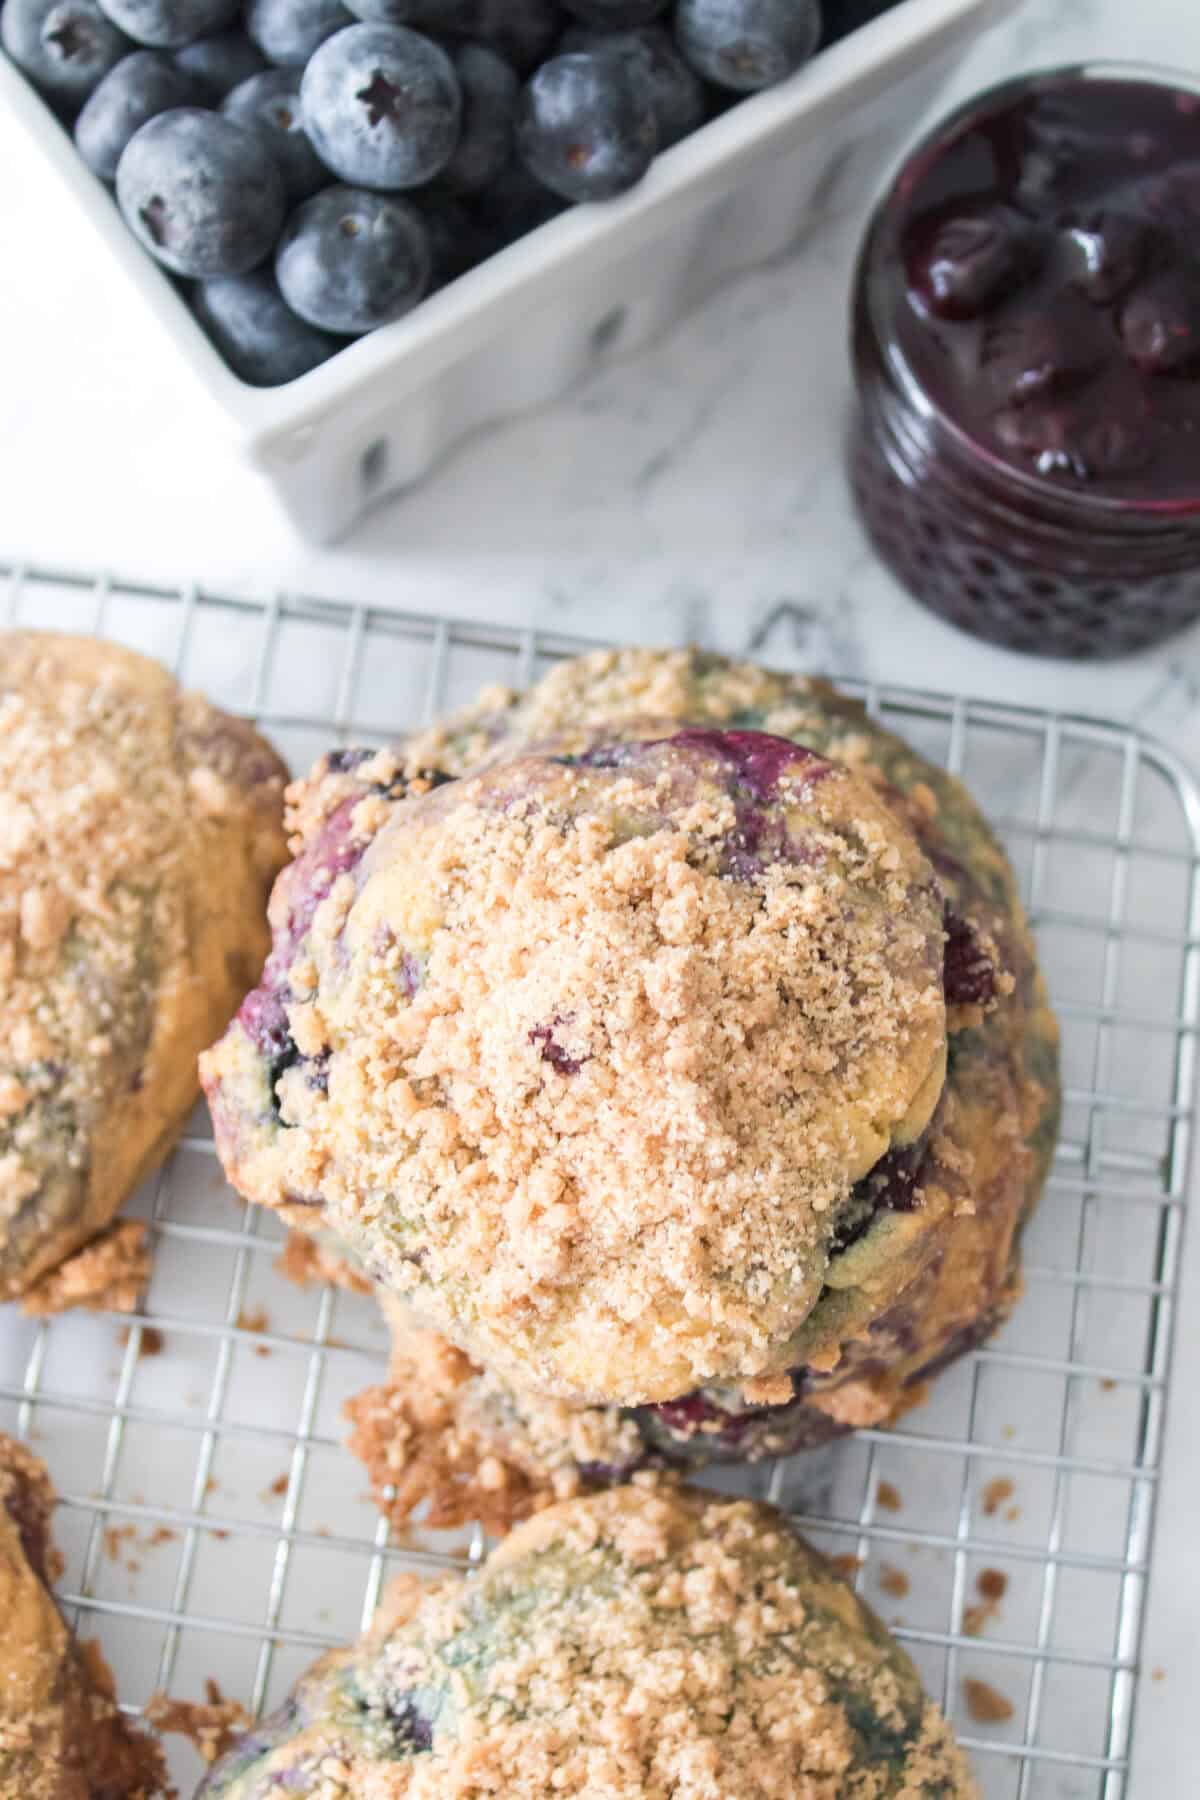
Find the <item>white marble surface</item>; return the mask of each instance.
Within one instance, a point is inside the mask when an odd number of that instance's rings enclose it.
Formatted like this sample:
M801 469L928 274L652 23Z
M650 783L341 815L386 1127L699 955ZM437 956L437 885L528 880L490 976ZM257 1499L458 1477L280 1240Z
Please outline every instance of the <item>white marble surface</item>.
M299 544L265 488L236 461L186 370L127 312L125 288L84 234L68 236L58 190L13 122L0 118L0 554L265 590L289 588L616 637L676 638L686 631L722 646L741 646L780 601L795 601L811 615L805 654L826 669L1132 719L1200 762L1200 634L1158 653L1099 670L1033 662L973 644L914 607L872 560L848 506L837 450L848 390L843 342L848 271L861 220L835 221L796 260L742 280L650 352L606 372L545 413L493 432L464 451L424 489L376 514L341 548L316 552ZM1200 1469L1186 1424L1200 1370L1200 1267L1181 1327L1191 1374L1178 1398L1169 1512L1177 1515L1146 1654L1168 1677L1143 1687L1135 1800L1194 1793L1194 1773L1179 1774L1188 1732L1196 1733L1178 1699L1198 1682L1193 1618L1200 1595L1200 1556L1186 1529ZM1200 14L1185 0L1029 0L1022 15L980 46L954 85L962 93L1019 67L1087 57L1128 57L1200 68Z

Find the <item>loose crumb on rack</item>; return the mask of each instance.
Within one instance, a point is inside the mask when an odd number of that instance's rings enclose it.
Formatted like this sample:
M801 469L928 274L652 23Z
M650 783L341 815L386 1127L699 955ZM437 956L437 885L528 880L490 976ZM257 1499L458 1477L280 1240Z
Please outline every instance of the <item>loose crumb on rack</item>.
M964 1611L962 1629L964 1636L979 1637L988 1623L998 1612L1000 1603L1007 1591L1009 1577L1000 1570L985 1568L979 1572L976 1581L976 1590L980 1597L978 1602L970 1605Z
M863 1559L852 1553L840 1553L829 1557L830 1565L837 1575L847 1581L853 1581L858 1572L863 1566Z
M102 1538L106 1555L114 1562L120 1562L128 1550L144 1553L161 1547L177 1538L178 1534L172 1527L160 1525L144 1534L140 1534L135 1523L129 1523L105 1527ZM133 1556L125 1562L126 1571L137 1574L142 1564Z
M978 1679L969 1677L964 1679L963 1688L967 1709L972 1720L981 1724L994 1724L1006 1722L1013 1717L1014 1709L1012 1703L1002 1694L988 1683Z
M48 1317L76 1308L92 1311L133 1312L151 1277L151 1256L144 1222L127 1220L111 1225L69 1259L42 1277L21 1299L22 1312L31 1317Z
M1009 1500L1016 1490L1012 1479L1005 1477L997 1477L988 1482L982 1493L982 1510L986 1516L994 1516L1005 1501Z
M417 1508L424 1506L423 1523L432 1529L449 1529L477 1521L488 1532L503 1536L515 1524L563 1497L549 1482L539 1484L518 1467L494 1454L481 1458L478 1446L455 1429L455 1379L465 1379L472 1365L446 1344L435 1363L427 1366L425 1381L419 1386L408 1380L393 1380L363 1391L346 1402L345 1414L353 1427L348 1446L365 1466L375 1503L398 1535L404 1532Z
M286 1471L277 1476L262 1493L260 1497L265 1503L274 1498L281 1498L286 1494L290 1477Z
M244 1307L239 1311L235 1322L237 1329L253 1334L260 1334L269 1331L270 1322L266 1308L260 1305L252 1309Z
M144 1325L140 1328L138 1351L139 1357L154 1357L162 1354L165 1347L165 1335L158 1327ZM119 1329L117 1341L122 1348L127 1346L136 1328L130 1324Z
M910 1580L906 1572L890 1563L885 1562L880 1564L879 1577L879 1585L884 1592L895 1598L905 1598L910 1591Z
M146 1720L161 1733L187 1737L207 1764L215 1763L225 1753L252 1722L251 1716L239 1702L225 1699L217 1682L210 1678L205 1681L205 1702L192 1702L173 1699L161 1693L153 1695L145 1710Z
M300 1231L292 1230L288 1235L282 1252L275 1265L278 1272L295 1285L304 1288L317 1284L337 1286L351 1292L371 1294L372 1283L337 1254L328 1250Z
M1113 1378L1101 1378L1099 1384L1102 1390L1106 1392L1114 1391L1118 1386L1118 1382Z
M903 1503L901 1494L897 1487L891 1482L887 1480L880 1480L877 1487L876 1496L878 1505L885 1510L895 1512L902 1510Z
M1151 1681L1157 1683L1163 1681L1166 1677L1166 1672L1164 1668L1160 1666L1155 1666L1151 1671Z

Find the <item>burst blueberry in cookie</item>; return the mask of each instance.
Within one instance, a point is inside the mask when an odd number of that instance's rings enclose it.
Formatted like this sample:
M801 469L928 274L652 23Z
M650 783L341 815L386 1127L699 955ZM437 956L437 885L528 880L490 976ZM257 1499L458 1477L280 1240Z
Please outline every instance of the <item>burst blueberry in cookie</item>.
M346 1800L369 1793L395 1800L466 1800L470 1795L677 1797L682 1800L729 1794L748 1800L803 1793L855 1800L973 1800L977 1793L962 1754L904 1652L782 1516L770 1509L642 1483L555 1507L517 1530L489 1559L476 1580L453 1576L430 1588L402 1577L365 1641L327 1657L302 1681L287 1707L245 1738L211 1771L196 1800Z
M284 767L253 730L178 688L161 666L115 645L36 631L0 634L0 1112L0 1299L21 1295L103 1229L141 1177L166 1154L196 1095L196 1053L232 1013L266 950L263 902L285 852L280 818Z
M1017 1232L1040 1188L1056 1129L1056 1036L1007 862L966 792L826 686L692 653L624 652L563 665L527 696L491 695L465 716L364 763L327 762L296 793L297 858L271 904L277 943L264 982L203 1065L221 1156L240 1191L337 1240L378 1283L398 1324L398 1378L357 1407L358 1446L369 1460L405 1433L413 1449L404 1505L471 1488L471 1462L504 1469L517 1513L581 1481L620 1477L645 1461L778 1455L896 1415L933 1371L996 1328L1018 1296ZM433 1327L455 1348L440 1360L410 1334Z
M168 1793L163 1759L154 1741L129 1727L103 1681L102 1666L84 1656L61 1616L48 1586L57 1561L49 1533L55 1497L46 1469L20 1443L0 1435L0 1601L6 1626L0 1650L0 1793L10 1800L153 1800Z

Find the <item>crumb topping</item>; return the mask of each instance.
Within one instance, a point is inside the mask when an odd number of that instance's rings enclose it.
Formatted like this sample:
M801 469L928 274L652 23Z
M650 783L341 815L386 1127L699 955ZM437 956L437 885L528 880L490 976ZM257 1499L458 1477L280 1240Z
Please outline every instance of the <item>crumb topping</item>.
M768 796L749 799L716 750L686 737L622 750L611 768L531 757L405 803L369 849L358 876L341 875L314 916L315 993L288 1006L290 1033L303 1057L329 1056L326 1094L287 1076L280 1082L288 1189L320 1198L379 1276L488 1364L552 1393L634 1402L673 1396L711 1377L769 1372L820 1293L837 1208L893 1141L923 1129L942 1087L944 1052L941 906L926 859L862 782L786 744Z
M46 1317L77 1308L92 1311L132 1312L149 1283L152 1260L145 1223L126 1219L109 1226L67 1260L45 1274L22 1296L21 1309L27 1316Z
M148 1161L163 1153L170 1130L195 1093L190 1061L254 978L265 946L260 907L281 855L282 766L249 728L179 690L160 666L114 645L35 632L0 633L0 1125L0 1295L14 1293L105 1223Z
M964 1760L910 1663L877 1621L784 1520L768 1508L658 1486L641 1477L641 1484L551 1508L518 1529L490 1558L477 1581L446 1580L420 1596L406 1584L389 1619L361 1647L321 1669L300 1689L296 1735L247 1768L233 1757L229 1785L214 1771L214 1792L224 1800L264 1800L293 1791L299 1769L307 1800L479 1800L490 1794L514 1800L883 1800L967 1800L976 1793Z
M1017 1233L1038 1192L1053 1148L1057 1110L1056 1034L1008 863L966 790L828 685L699 652L634 650L591 654L557 667L524 695L493 689L457 716L386 751L334 751L292 790L289 822L297 859L275 891L274 984L205 1059L218 1145L231 1179L247 1196L281 1209L289 1223L327 1245L331 1223L318 1198L323 1164L295 1154L304 1114L330 1104L317 966L309 925L321 897L331 901L316 923L337 941L360 888L355 871L413 784L430 785L525 755L553 741L552 753L587 762L599 748L716 726L724 736L755 731L790 739L853 771L903 834L916 839L936 871L956 949L945 990L952 1062L918 1179L881 1198L873 1170L840 1223L822 1294L788 1348L796 1399L784 1401L785 1368L741 1369L735 1378L637 1411L650 1451L691 1461L781 1453L859 1425L880 1423L920 1400L937 1369L985 1337L1007 1314L1019 1293ZM546 1493L569 1472L550 1417L563 1411L575 1435L583 1412L591 1453L577 1465L584 1481L627 1472L623 1409L609 1404L580 1408L481 1367L432 1394L398 1364L390 1386L372 1396L373 1447L382 1485L388 1417L400 1420L421 1479L409 1486L403 1459L392 1456L390 1486L436 1505L436 1469L446 1469L448 1504L484 1464L512 1471L511 1494ZM516 1058L570 1110L597 1070L574 1024L548 1010L529 1021ZM417 954L398 966L406 994L418 992L426 970ZM298 1023L309 1057L290 1041L284 1004L308 1008ZM374 1272L378 1233L358 1245L363 1272ZM897 1135L883 1172L908 1150Z

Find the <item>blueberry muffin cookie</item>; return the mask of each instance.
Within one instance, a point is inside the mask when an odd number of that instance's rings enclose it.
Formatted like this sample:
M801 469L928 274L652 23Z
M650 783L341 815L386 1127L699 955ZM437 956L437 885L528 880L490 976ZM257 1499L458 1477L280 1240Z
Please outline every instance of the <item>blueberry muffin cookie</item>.
M653 1486L643 1483L556 1506L521 1527L493 1553L476 1579L453 1576L431 1587L407 1580L390 1594L383 1618L361 1645L323 1658L281 1710L254 1731L210 1772L196 1800L476 1800L501 1793L510 1800L636 1800L668 1795L683 1800L965 1800L978 1794L964 1759L903 1650L781 1515L766 1507Z
M106 1226L137 1181L166 1153L196 1095L196 1054L225 1023L259 969L267 947L265 899L285 852L281 816L284 766L251 728L179 689L161 666L126 649L94 640L23 631L0 634L0 1226L0 1299L27 1293ZM113 1240L114 1259L127 1262L129 1245ZM73 1283L58 1279L55 1291L69 1299Z
M54 1496L46 1470L21 1444L0 1435L0 1605L6 1625L0 1653L0 1794L23 1800L148 1800L167 1791L162 1757L152 1739L127 1727L117 1706L102 1661L72 1638L47 1586L57 1566L49 1535Z
M493 1492L569 1491L577 1480L621 1477L645 1461L775 1455L896 1414L940 1365L982 1340L1018 1295L1017 1232L1045 1177L1057 1112L1056 1036L1009 867L968 794L827 686L695 653L602 653L562 666L526 696L492 694L448 725L384 752L334 754L292 793L295 859L271 901L276 943L262 983L202 1067L222 1158L241 1191L344 1247L379 1284L398 1327L396 1379L358 1408L359 1449L382 1454L391 1485L419 1466L460 1488L481 1467ZM430 1328L453 1348L431 1361Z

